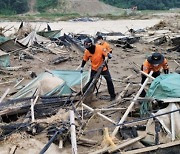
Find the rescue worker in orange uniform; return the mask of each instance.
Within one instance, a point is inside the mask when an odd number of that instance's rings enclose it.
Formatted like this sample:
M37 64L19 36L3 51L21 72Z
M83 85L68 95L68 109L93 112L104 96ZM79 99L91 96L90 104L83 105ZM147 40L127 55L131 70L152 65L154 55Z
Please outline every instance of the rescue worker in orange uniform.
M160 73L160 70L163 69L164 73L167 74L169 73L169 69L168 65L167 60L162 54L155 52L157 53L153 53L150 57L147 58L143 64L141 70L142 68L142 71L148 74L151 72L149 71L153 71L152 77L153 76L155 78L160 75L161 71ZM146 76L142 74L142 77L141 84L143 84L147 77ZM145 90L143 90L140 96L143 97L145 97L146 93Z
M106 42L101 35L98 35L96 39L97 40L97 44L101 45L102 46L104 51L111 54L109 55L112 56L111 53L112 55L112 49L109 44L109 43Z
M81 66L81 73L83 72L83 68L87 61L90 59L91 63L91 70L90 81L88 82L89 86L91 82L92 82L93 78L97 72L98 69L104 61L104 60L108 60L107 59L112 57L108 55L110 54L104 51L102 46L100 45L94 45L91 39L89 38L88 38L84 41L84 45L86 49L84 53L84 54ZM114 100L116 96L115 94L114 87L109 70L108 69L107 64L103 69L101 73L101 75L103 75L106 80L109 94L110 94L110 100Z

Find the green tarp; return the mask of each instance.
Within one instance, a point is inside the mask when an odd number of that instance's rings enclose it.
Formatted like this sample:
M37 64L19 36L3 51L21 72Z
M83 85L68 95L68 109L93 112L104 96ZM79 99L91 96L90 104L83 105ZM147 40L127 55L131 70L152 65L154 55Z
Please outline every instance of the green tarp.
M173 98L179 98L180 96L180 74L174 73L170 74L163 74L159 76L152 82L150 87L147 92L146 97L152 97L156 99L160 99Z
M81 83L81 74L79 70L52 70L51 73L47 72L42 73L23 88L15 94L12 98L18 98L29 97L33 96L37 89L38 87L42 93L41 94L41 95L48 96L57 95L55 96L69 95L73 92L72 88L75 86L80 85ZM84 71L82 75L82 77L84 84L88 81L89 77L89 73L88 71ZM48 88L50 87L51 89Z
M48 38L59 38L61 34L61 30L55 30L51 31L43 31L37 32L38 35Z
M9 67L10 65L10 58L9 54L4 52L0 50L0 67Z
M8 39L9 41L9 38L2 36L0 36L0 44L6 42Z

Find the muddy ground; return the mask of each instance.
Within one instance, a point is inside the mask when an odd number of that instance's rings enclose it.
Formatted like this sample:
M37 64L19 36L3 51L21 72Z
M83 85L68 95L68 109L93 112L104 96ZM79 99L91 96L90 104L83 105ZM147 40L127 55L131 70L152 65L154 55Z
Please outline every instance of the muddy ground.
M155 51L162 52L167 59L170 68L170 72L174 72L177 65L174 60L180 61L179 57L179 53L173 52L168 53L167 49L171 47L168 43L156 46L152 43L147 43L142 39L137 43L133 44L134 49L124 49L120 47L117 47L112 44L111 45L113 49L113 56L111 60L110 59L108 65L111 74L117 95L124 89L127 84L126 82L121 82L122 80L131 75L133 76L128 80L137 83L129 87L129 93L132 93L131 97L136 94L137 91L140 86L139 84L141 79L140 77L140 73L135 72L134 68L138 70L148 55ZM0 84L0 97L4 93L7 88L12 88L17 82L19 80L23 78L25 79L21 85L25 84L32 80L30 76L30 72L35 72L37 75L45 71L46 68L50 70L73 70L77 68L81 63L83 53L79 52L68 51L71 60L55 65L49 63L58 56L53 54L47 53L43 53L39 52L35 55L45 61L43 63L37 59L32 59L19 60L16 54L11 54L11 66L22 66L24 67L16 71L9 71L8 74L0 75L0 83L11 81L13 81L9 84ZM0 153L4 154L9 153L14 144L18 146L18 147L15 153L20 154L34 153L38 153L43 147L47 142L46 134L36 135L38 136L32 136L25 133L18 133L11 136L6 140L0 143ZM91 120L86 128L87 133L85 137L101 142L102 138L102 128L106 126L112 126L111 123L105 121L97 116L94 116ZM101 107L107 107L112 103L108 100L105 99L108 98L108 94L106 86L106 83L103 79L99 92L98 97L94 96L92 101L89 105L94 108ZM71 145L67 142L65 146L66 147L61 150L53 144L47 153L71 153ZM78 146L78 153L84 154L94 150L98 148L99 144L94 147L90 147ZM110 116L114 121L119 121L122 114L121 112L117 112ZM173 28L169 20L166 20L167 25L164 29L168 30ZM125 103L119 105L118 107L127 107L130 103L130 101L126 101ZM179 17L175 16L170 20L176 23ZM89 63L87 63L85 69L89 70ZM148 34L141 34L140 35L144 36ZM156 31L154 28L150 31ZM123 26L131 26L127 23L128 24ZM178 26L176 31L179 31ZM114 129L111 127L110 131ZM87 33L84 30L83 33ZM100 129L96 131L94 129ZM81 30L79 28L79 33ZM121 32L121 29L118 30Z

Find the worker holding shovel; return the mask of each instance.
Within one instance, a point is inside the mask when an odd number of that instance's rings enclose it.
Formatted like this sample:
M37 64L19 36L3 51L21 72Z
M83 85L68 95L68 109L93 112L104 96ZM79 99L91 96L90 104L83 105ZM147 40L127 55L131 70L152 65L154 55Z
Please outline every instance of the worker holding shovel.
M98 68L105 62L103 61L107 62L107 59L113 57L110 54L104 51L102 46L98 45L94 45L91 39L89 38L87 38L84 42L84 47L86 48L84 54L81 66L81 73L83 73L83 68L87 61L90 59L91 63L91 71L90 80L87 84L83 89L83 92L87 91L86 90L93 80L93 78L96 74L98 70ZM110 94L110 100L114 100L116 96L115 94L114 87L109 70L108 71L107 63L106 63L101 72L101 76L102 74L106 80L109 94Z
M169 73L169 69L167 61L162 54L156 52L154 53L149 57L146 59L141 68L143 72L147 73L148 75L150 71L154 71L153 72L152 76L155 78L160 75L161 71L160 73L160 70L163 69L165 74L168 74ZM142 78L141 83L142 85L146 79L146 76L142 74ZM146 93L144 89L140 95L140 97L145 97Z

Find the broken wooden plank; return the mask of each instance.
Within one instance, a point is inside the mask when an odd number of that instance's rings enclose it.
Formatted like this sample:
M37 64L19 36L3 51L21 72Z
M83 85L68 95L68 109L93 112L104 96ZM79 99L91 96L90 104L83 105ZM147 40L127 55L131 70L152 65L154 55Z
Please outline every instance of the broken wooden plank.
M88 144L95 145L98 143L97 141L85 138L81 137L78 139L78 141L83 142Z
M117 146L116 147L109 150L107 151L110 153L114 152L118 150L128 146L142 139L147 135L145 133L144 135L131 139Z
M98 112L99 111L112 111L125 110L127 108L104 108L98 109L99 108L95 109L94 110Z
M15 81L6 81L8 82L4 82L0 83L0 85L7 84L14 82Z
M102 114L99 112L95 113L104 119L114 124L115 124L117 123L106 116ZM89 110L89 111L94 112L95 112L95 110L83 103L82 102L82 106Z
M119 94L116 100L116 101L120 101L125 94L127 90L130 85L130 84L129 82L120 94Z
M125 152L122 152L122 154L135 154L147 152L155 150L160 149L166 148L178 145L180 144L180 140L178 140L178 141L166 143L164 144L157 145L144 148L133 150Z
M10 89L9 87L4 93L0 99L0 104L9 92L10 90Z
M21 80L14 85L14 89L15 88L25 79L23 77Z

